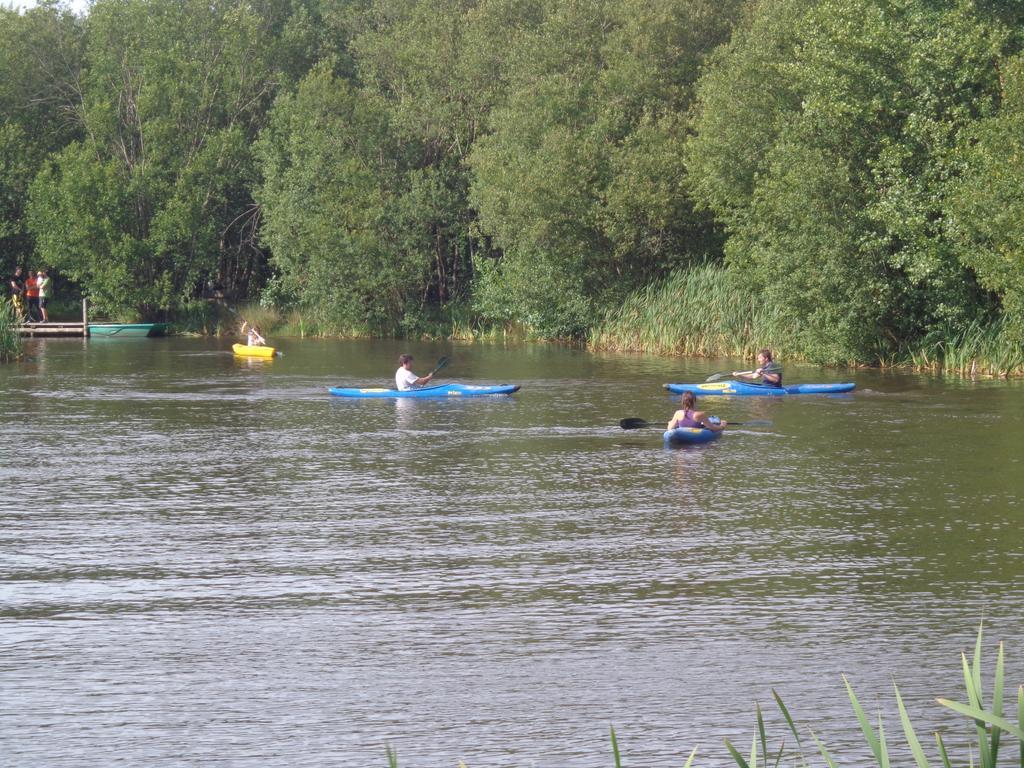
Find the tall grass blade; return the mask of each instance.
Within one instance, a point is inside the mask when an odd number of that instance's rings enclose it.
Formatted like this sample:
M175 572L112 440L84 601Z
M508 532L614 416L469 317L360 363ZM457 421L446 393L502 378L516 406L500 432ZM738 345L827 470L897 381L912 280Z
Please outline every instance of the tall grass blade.
M944 768L952 768L952 764L949 757L943 740L940 733L935 734L941 760Z
M621 768L621 757L614 729L614 727L610 726L610 737L615 763L615 768Z
M895 695L901 720L908 745L913 755L918 768L928 768L929 764L919 740L912 725L907 711L897 686L894 684Z
M843 679L846 686L849 698L863 733L876 759L880 766L882 765L882 756L879 740L875 733L848 680L844 674Z
M983 691L981 673L981 665L982 639L983 629L980 625L979 628L974 651L972 675L974 683L977 698L976 703L979 707L983 706Z
M976 639L973 657L973 662L969 666L969 674L965 675L969 703L979 710L984 711L984 701L981 671L982 642L983 638L983 624L980 623ZM996 755L989 740L984 721L976 720L976 731L978 739L979 757L982 768L996 768ZM966 657L963 662L966 666ZM998 745L998 739L994 742Z
M398 763L397 754L396 750L389 745L386 745L385 748L388 761L389 768L398 768Z
M1001 641L998 648L995 674L993 686L992 713L1000 718L1003 714L1002 709L1004 674L1004 647ZM993 727L991 739L992 759L994 765L998 763L998 756L1002 730Z
M830 768L839 768L838 765L832 757L824 744L812 730L811 735L815 742L818 748L820 753Z
M1018 723L1022 731L1024 731L1024 684L1018 688ZM1021 738L1019 742L1020 752L1020 764L1021 768L1024 768L1024 738Z
M969 703L975 710L982 711L982 707L980 687L980 679L976 681L975 670L967 660L966 654L961 654L963 671L966 691ZM987 731L983 721L975 718L976 734L978 741L979 757L982 768L993 768L990 759L987 738Z
M773 689L772 692L778 706L786 721L790 731L793 735L796 741L799 753L803 759L803 765L808 764L804 755L804 751L796 725L788 710L777 691Z
M881 758L880 764L881 768L890 768L890 764L884 728L881 713L879 713L878 729L879 743Z
M759 704L755 704L758 732L761 742L761 751L765 759L765 765L767 766L768 757L767 740L762 710L760 708Z
M691 768L694 759L697 753L697 748L695 747L691 752L688 758L683 767L684 768Z
M983 730L986 723L995 726L1020 739L1024 739L1024 726L1018 725L1002 717L998 717L990 712L957 702L940 698L936 701L943 706L971 718L980 723Z
M741 768L751 768L750 764L749 764L728 739L725 739L725 743L728 750L737 764ZM756 768L756 764L755 762L754 768ZM756 746L756 739L755 744Z

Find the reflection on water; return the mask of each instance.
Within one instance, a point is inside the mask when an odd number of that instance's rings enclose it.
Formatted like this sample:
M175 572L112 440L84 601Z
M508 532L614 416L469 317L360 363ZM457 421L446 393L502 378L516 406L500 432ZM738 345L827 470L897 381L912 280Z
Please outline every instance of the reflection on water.
M126 345L37 342L30 362L0 367L6 494L0 505L0 619L5 763L24 765L384 765L384 743L397 747L401 765L610 765L607 725L614 725L632 765L675 766L698 744L705 764L726 764L721 739L753 736L755 700L764 706L777 688L796 715L854 763L861 747L839 675L846 673L869 709L884 708L892 732L891 676L895 676L921 733L944 723L932 701L938 695L962 698L958 658L984 617L991 641L1007 640L1008 691L1024 679L1024 607L1021 446L1024 388L1014 382L939 382L921 377L856 373L859 389L851 398L701 399L700 407L733 421L771 420L769 428L732 427L716 443L665 451L660 430L678 402L659 387L663 381L697 380L740 363L599 356L559 348L433 347L412 350L422 360L450 355L449 381L523 384L518 395L459 400L348 400L328 396L328 386L387 385L398 345L295 340L284 359L240 361L216 341L171 338ZM787 379L835 382L849 373L796 368ZM636 414L656 425L627 433L617 421Z

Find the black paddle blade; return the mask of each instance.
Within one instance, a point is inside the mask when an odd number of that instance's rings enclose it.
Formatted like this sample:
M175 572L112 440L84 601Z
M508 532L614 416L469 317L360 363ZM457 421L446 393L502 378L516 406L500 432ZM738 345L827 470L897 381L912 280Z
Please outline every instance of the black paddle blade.
M715 373L706 378L704 382L712 382L717 381L722 378L727 376L731 376L731 372L723 372L719 373Z
M652 426L649 422L641 418L626 418L619 421L621 429L628 430L642 428Z
M436 367L432 370L430 375L434 375L439 371L448 366L450 359L447 357L441 357L438 361Z

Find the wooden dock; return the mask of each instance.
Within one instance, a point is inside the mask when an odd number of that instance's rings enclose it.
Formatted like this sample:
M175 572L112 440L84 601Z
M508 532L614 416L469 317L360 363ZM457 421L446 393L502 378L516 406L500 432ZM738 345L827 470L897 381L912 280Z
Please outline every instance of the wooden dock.
M20 336L37 337L89 337L87 301L82 299L82 318L80 322L58 322L52 321L44 323L32 322L26 322L19 325L18 329Z
M48 322L46 323L24 323L18 327L20 335L24 337L88 337L88 323L56 322Z

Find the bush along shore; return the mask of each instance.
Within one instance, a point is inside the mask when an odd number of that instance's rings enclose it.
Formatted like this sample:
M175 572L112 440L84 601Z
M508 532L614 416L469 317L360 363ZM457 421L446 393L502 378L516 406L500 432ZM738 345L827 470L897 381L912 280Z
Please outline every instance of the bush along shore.
M1010 764L1024 765L1024 684L1016 689L1016 704L1004 712L1004 646L999 642L989 698L985 698L982 670L983 627L979 627L972 656L961 653L961 664L966 696L965 702L936 698L938 705L964 718L965 742L969 751L968 755L950 755L943 734L935 732L933 749L926 750L912 722L898 687L894 684L894 694L899 716L901 736L893 740L879 713L876 727L857 697L848 679L843 679L856 724L872 757L872 763L880 768L907 764L905 755L912 757L915 768L952 768L958 766L997 768L1002 751L1015 755ZM709 762L720 766L727 755L739 768L767 768L788 765L808 766L818 764L834 768L844 765L839 755L834 755L815 731L798 725L777 691L772 690L773 697L786 725L785 731L777 741L769 736L761 708L756 706L755 730L749 749L742 751L727 738L724 742L724 753ZM615 731L610 728L612 765L621 768L625 765ZM683 768L702 765L698 749L694 748L682 764ZM385 749L389 768L400 768L397 751L388 745ZM793 746L786 750L786 739L793 738ZM469 768L465 762L459 760L457 768Z

